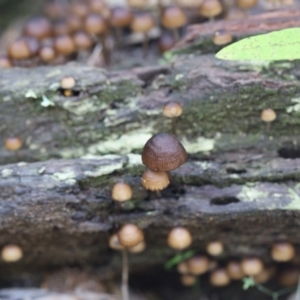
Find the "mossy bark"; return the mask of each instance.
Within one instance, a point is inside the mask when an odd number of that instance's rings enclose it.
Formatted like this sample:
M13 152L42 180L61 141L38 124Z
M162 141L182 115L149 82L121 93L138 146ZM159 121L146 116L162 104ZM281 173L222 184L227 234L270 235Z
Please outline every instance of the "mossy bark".
M300 238L299 229L300 203L299 168L300 98L299 61L262 64L220 62L211 55L175 55L163 65L117 72L73 64L62 66L4 70L0 74L0 138L3 142L8 136L19 136L25 144L18 152L9 152L2 146L0 151L0 246L10 243L18 243L24 251L24 258L16 264L0 263L0 278L7 280L18 278L25 269L31 276L68 266L92 267L99 270L99 278L107 278L120 272L120 255L108 248L108 237L126 222L136 222L145 232L147 249L145 253L130 256L131 270L143 270L153 266L161 266L177 252L167 248L166 237L173 226L187 226L195 239L190 249L203 253L207 242L217 239L225 244L225 252L217 259L221 264L228 259L256 255L260 256L266 264L270 263L270 246L277 240L289 240L298 246ZM176 122L178 136L189 153L188 163L172 173L172 183L159 199L145 191L140 184L140 176L144 169L139 155L145 142L155 133L171 130L171 122L162 115L162 106L169 101L177 101L183 105L184 113ZM110 192L113 184L120 180L128 182L134 189L133 199L121 207L111 200ZM59 82L65 76L73 76L76 80L73 97L64 97ZM261 110L269 107L276 111L277 117L268 132L260 117Z

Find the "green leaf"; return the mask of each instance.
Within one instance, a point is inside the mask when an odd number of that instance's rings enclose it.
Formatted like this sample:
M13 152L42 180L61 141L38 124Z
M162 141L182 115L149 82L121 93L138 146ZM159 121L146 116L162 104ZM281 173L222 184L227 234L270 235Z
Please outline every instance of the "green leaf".
M175 266L183 261L184 261L194 256L195 252L194 250L190 250L183 253L176 254L176 255L166 262L165 267L166 270L170 270L173 266Z
M246 277L242 279L243 283L243 290L247 290L251 287L255 286L256 284L253 278L251 277Z
M227 60L261 60L266 61L285 60L289 60L300 59L300 28L290 28L272 32L271 33L263 34L243 39L224 48L216 54L216 58Z

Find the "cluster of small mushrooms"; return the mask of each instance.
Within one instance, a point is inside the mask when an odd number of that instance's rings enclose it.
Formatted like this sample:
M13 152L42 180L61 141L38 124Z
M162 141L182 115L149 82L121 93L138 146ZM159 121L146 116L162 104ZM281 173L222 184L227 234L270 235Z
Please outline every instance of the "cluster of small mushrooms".
M192 23L210 21L217 17L240 18L242 13L257 5L257 0L236 0L236 8L228 6L227 1L213 0L159 0L155 1L149 0L131 0L123 1L122 5L111 7L109 1L101 0L77 0L63 1L47 0L44 6L44 15L35 17L27 21L22 28L21 37L13 41L8 45L6 55L0 56L0 67L7 68L14 66L25 67L31 67L41 65L63 64L71 60L75 60L91 64L104 66L109 64L113 52L126 46L134 44L143 44L143 52L146 57L149 45L149 39L158 41L158 50L162 53L171 49L179 39L184 30L185 26ZM226 45L232 41L232 35L221 29L213 37L213 42L217 45Z

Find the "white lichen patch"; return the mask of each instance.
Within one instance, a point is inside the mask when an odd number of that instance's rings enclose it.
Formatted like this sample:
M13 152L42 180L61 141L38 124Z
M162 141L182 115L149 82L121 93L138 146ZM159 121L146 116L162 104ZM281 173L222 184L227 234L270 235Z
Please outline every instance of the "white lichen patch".
M130 132L126 133L119 137L113 137L111 136L109 141L103 141L93 145L88 148L88 153L93 154L110 153L127 154L132 152L138 149L142 149L148 139L150 139L153 133L145 133L143 129Z
M63 108L72 113L78 116L87 114L88 113L96 113L94 112L105 109L109 106L106 103L98 101L93 97L88 99L83 99L77 102L71 101L64 101L62 104Z
M299 192L296 191L296 189L290 188L288 188L288 194L291 199L291 201L288 205L284 207L284 209L291 210L300 210L300 197Z
M67 170L64 172L59 172L53 173L53 176L57 178L57 179L61 181L65 181L71 179L75 179L76 177L76 173L72 170Z
M109 164L100 166L96 168L92 171L85 171L84 174L85 176L90 177L99 177L101 176L110 174L117 170L121 170L122 169L124 164L123 163L122 161L117 161L119 162L112 162Z
M211 168L212 164L209 162L204 161L202 162L196 162L195 165L196 165L200 168L202 169L200 170L207 170Z
M36 92L31 89L30 89L26 92L25 97L26 98L28 98L37 99L37 95Z
M141 156L140 154L133 154L131 153L127 155L128 159L128 163L129 167L134 166L136 166L143 165L142 161Z
M195 140L191 141L188 141L185 137L182 141L182 143L187 151L189 153L194 154L192 153L204 152L208 152L214 149L215 141L214 139L209 139L202 137L200 137Z
M300 98L295 98L291 99L291 102L294 103L294 104L286 108L287 113L298 112L300 111Z
M60 153L61 157L67 159L71 158L80 157L84 155L85 151L83 148L79 148L79 147L77 148L67 148L61 149L59 153Z
M269 196L268 193L264 192L260 190L256 187L254 186L250 186L244 185L241 190L237 197L239 199L243 202L254 202L262 198L266 198Z
M40 104L41 106L46 108L51 106L55 106L55 103L48 98L47 96L43 95L42 98L42 100Z
M11 169L3 169L1 172L1 176L5 178L5 177L9 177L13 174L13 170Z

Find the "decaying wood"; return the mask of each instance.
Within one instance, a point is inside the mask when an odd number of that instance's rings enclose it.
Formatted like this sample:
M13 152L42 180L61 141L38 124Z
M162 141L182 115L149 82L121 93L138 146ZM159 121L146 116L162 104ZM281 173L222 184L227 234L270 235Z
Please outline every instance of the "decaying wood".
M145 231L147 252L130 256L131 271L144 270L154 266L161 266L177 252L167 247L166 236L173 226L187 226L195 238L191 248L197 252L204 252L206 243L217 238L225 244L225 251L218 259L221 263L232 257L239 258L251 255L260 255L266 264L270 262L269 250L274 241L288 239L299 248L300 172L300 118L299 61L264 64L222 62L215 59L213 55L194 55L173 56L161 65L115 72L74 64L63 66L3 70L0 74L0 138L3 142L8 136L19 136L24 142L23 148L15 153L0 147L0 247L12 243L20 245L24 252L24 258L15 264L0 263L0 278L7 280L18 278L24 269L33 277L47 271L69 266L98 269L100 279L107 279L120 273L120 254L108 249L108 237L126 222L135 222ZM172 173L172 183L159 199L142 188L139 179L145 167L141 164L140 153L144 144L153 134L171 130L170 120L162 116L162 106L169 101L177 101L183 105L184 113L177 121L177 134L189 153L188 163ZM133 199L121 207L111 200L110 192L113 184L120 180L128 182L134 189ZM73 76L76 80L73 97L64 97L59 85L63 76ZM268 132L260 118L261 111L269 106L276 111L277 117ZM252 33L251 25L243 34Z
M300 27L299 15L300 17L300 11L299 7L292 7L290 8L282 9L255 15L250 15L240 20L223 20L212 23L205 23L188 26L187 32L184 38L176 45L176 51L185 52L201 51L201 53L210 53L218 50L220 47L213 44L212 40L213 34L219 30L225 30L233 36L234 41L250 36L282 29L296 27Z

